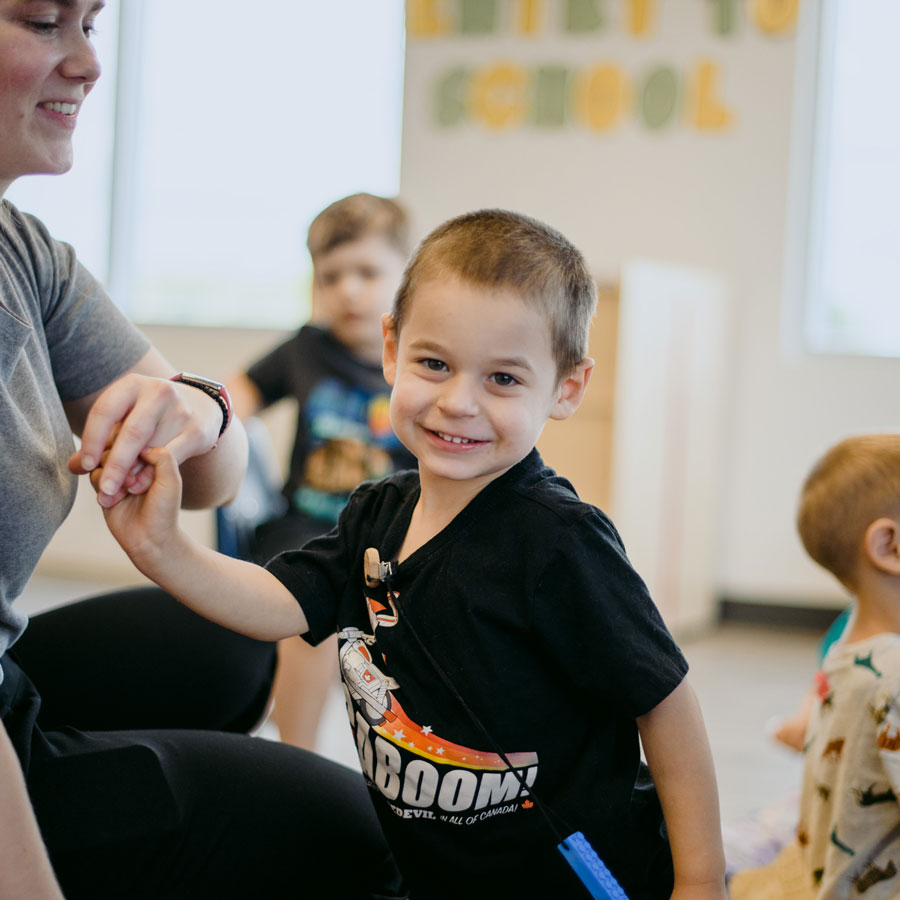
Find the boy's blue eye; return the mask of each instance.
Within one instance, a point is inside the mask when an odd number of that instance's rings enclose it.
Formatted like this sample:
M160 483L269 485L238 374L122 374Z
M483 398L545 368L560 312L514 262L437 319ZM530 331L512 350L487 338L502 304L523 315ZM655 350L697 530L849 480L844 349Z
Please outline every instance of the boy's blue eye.
M446 365L440 360L431 358L427 358L420 361L425 368L434 371L445 371Z
M502 387L507 387L515 385L519 383L515 377L506 373L499 372L501 373L495 373L492 377L496 384Z

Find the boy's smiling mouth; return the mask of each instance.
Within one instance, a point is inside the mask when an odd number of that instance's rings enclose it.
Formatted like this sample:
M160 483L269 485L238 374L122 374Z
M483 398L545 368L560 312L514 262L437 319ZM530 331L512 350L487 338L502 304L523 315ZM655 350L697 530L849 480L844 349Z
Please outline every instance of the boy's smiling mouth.
M443 432L431 429L431 433L444 442L456 445L467 445L482 444L486 441L479 440L453 435Z

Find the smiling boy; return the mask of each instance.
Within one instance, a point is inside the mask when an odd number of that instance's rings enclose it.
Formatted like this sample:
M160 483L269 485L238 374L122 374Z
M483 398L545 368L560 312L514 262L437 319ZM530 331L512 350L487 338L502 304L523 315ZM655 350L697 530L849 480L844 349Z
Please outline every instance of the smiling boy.
M391 416L396 434L418 458L419 469L358 488L342 513L337 530L273 561L266 570L222 557L190 540L177 526L178 474L164 451L147 451L157 475L151 492L105 511L109 527L140 569L203 615L257 638L271 639L302 632L314 643L337 631L348 710L364 773L392 849L414 898L587 896L555 847L561 834L582 830L633 900L724 900L724 868L714 773L699 708L685 677L687 667L605 513L579 500L571 485L544 466L534 446L546 420L571 416L583 396L593 364L585 355L596 291L582 256L565 238L544 224L515 213L487 209L448 221L426 238L408 265L391 314L383 319L385 376L392 387ZM656 786L672 851L663 834L659 802L640 758L639 735Z

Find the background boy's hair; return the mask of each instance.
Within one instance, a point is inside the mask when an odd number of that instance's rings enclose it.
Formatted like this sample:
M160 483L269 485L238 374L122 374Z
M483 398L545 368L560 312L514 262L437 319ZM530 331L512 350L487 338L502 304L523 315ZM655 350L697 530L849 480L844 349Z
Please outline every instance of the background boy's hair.
M357 193L335 201L324 209L312 220L307 233L307 248L313 258L328 252L345 243L376 235L381 236L405 258L409 253L409 225L407 212L396 200L365 193Z
M596 285L580 252L559 232L545 224L522 214L499 209L486 209L458 216L437 227L421 243L408 264L394 302L393 317L395 327L399 333L408 303L419 283L433 277L453 275L472 285L492 289L513 289L542 312L550 323L552 352L560 377L569 374L587 356L588 334L597 299Z
M830 572L851 591L855 588L856 570L866 529L872 522L881 517L897 518L900 513L900 434L876 434L850 437L833 446L815 465L804 482L797 515L797 528L805 549L814 560Z

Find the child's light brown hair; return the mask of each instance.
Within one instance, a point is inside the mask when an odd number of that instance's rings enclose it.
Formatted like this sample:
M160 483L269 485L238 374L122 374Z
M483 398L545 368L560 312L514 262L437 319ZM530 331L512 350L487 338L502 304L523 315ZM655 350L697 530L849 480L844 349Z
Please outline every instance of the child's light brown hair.
M374 235L383 237L404 259L409 253L409 225L407 212L396 200L367 193L357 193L338 200L321 211L312 221L307 231L307 247L313 259L344 244Z
M423 240L408 264L396 296L392 316L398 334L417 286L430 278L454 276L471 285L492 289L512 289L544 315L550 327L551 347L559 378L570 374L587 355L589 330L597 299L596 285L580 252L562 235L550 226L522 214L498 209L487 209L461 215L440 225Z
M801 494L797 518L797 528L805 549L814 560L830 572L852 592L855 588L857 570L866 530L871 523L880 517L897 518L900 514L900 434L874 434L850 437L833 446L816 464L806 479Z

